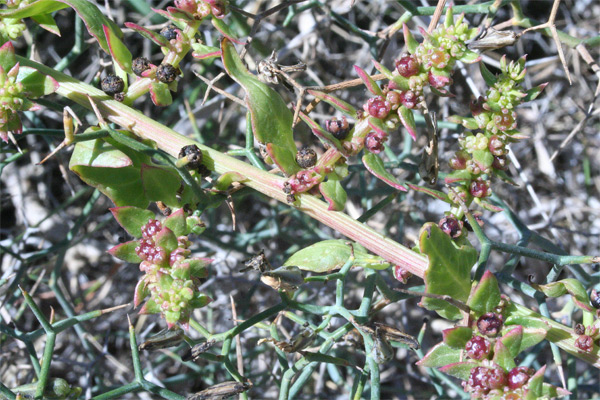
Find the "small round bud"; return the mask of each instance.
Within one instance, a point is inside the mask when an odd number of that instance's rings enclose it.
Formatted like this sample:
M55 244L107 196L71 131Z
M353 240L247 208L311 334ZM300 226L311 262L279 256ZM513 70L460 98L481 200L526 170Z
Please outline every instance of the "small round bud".
M379 153L383 150L384 146L384 141L379 135L374 132L369 132L371 133L368 133L365 139L365 147L371 152L375 154Z
M107 94L112 96L116 94L121 93L124 89L124 83L123 79L115 75L109 75L101 81L101 89Z
M347 136L350 130L350 127L347 120L345 116L341 116L343 117L339 120L335 118L327 121L325 123L326 130L333 135L336 139L340 140L344 140Z
M491 194L491 190L487 181L481 180L476 180L471 182L469 189L470 193L475 197L481 198L490 196Z
M467 342L465 346L466 353L469 358L476 360L480 360L484 358L487 358L491 351L491 344L489 340L481 336L476 335Z
M588 335L580 335L575 341L574 346L578 348L580 352L588 353L592 351L594 347L594 341L592 337Z
M446 216L440 220L438 225L441 230L448 235L454 239L460 237L462 233L463 223L453 216Z
M366 107L368 113L372 116L376 118L381 119L385 118L389 113L391 109L391 104L387 101L381 96L377 96L368 100Z
M180 73L179 69L168 63L163 64L159 65L156 72L156 76L159 81L163 83L169 83L173 82Z
M493 337L497 335L500 331L503 325L503 319L502 315L489 312L483 315L477 320L476 324L479 331L482 334L489 337Z
M404 77L407 78L417 74L419 70L419 63L417 57L413 55L405 53L395 62L396 68L399 74Z
M597 309L600 309L600 296L597 291L596 289L592 289L590 296L590 302L593 307Z
M522 387L528 382L530 378L534 373L533 369L522 366L520 367L516 367L511 370L508 374L508 385L509 389L514 390Z
M143 72L149 69L150 69L150 62L147 58L143 57L136 57L132 62L132 70L136 76L141 76Z
M176 32L177 27L173 25L168 25L161 29L160 34L162 36L168 40L176 39L177 37L177 30Z
M296 160L299 166L304 169L313 167L317 161L317 154L312 148L308 147L303 147L296 155Z

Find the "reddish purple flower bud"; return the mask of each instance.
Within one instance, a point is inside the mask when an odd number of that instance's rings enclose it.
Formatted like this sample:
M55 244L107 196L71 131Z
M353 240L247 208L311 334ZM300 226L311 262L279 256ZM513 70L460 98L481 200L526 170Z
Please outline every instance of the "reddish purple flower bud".
M368 100L366 107L366 111L372 116L376 118L382 119L386 117L391 110L391 104L387 101L381 96L377 96Z
M460 221L455 217L451 215L445 217L440 220L438 225L441 230L448 235L453 238L457 238L461 236L462 232L463 225L462 221Z
M512 390L514 390L522 387L528 382L530 378L535 372L533 369L522 366L520 367L516 367L511 370L508 374L508 387Z
M401 93L397 91L393 90L391 90L387 93L386 97L386 100L392 105L392 109L395 109L401 102Z
M505 386L507 381L507 376L504 370L501 368L476 367L471 370L470 376L467 382L467 389L478 394L486 394L493 389L499 389Z
M493 119L494 123L497 128L502 131L511 130L516 128L516 113L507 109L503 109L500 114L494 114Z
M588 335L580 335L575 341L575 347L577 347L578 348L580 352L587 353L592 351L594 347L594 342L593 338Z
M450 78L442 75L434 75L430 70L429 73L428 80L431 86L437 89L443 88L443 87L447 85L451 82Z
M483 106L485 102L485 98L483 96L479 96L478 99L471 101L470 105L470 109L473 116L476 116L480 114L484 111L484 107Z
M196 12L197 8L197 5L195 0L176 0L174 1L175 7L192 14Z
M162 225L159 220L154 219L150 219L146 224L141 227L141 231L143 239L150 239L157 233L162 229Z
M326 130L333 135L336 139L340 140L344 140L347 136L350 130L348 122L345 116L341 116L343 117L339 120L335 118L327 121L325 123Z
M468 357L472 359L479 360L487 358L491 351L491 344L489 340L481 336L476 335L467 342L465 346L466 353Z
M491 194L491 192L488 182L483 180L474 180L476 181L472 181L469 187L469 190L472 196L480 198L487 197Z
M369 132L371 133L368 133L365 139L365 147L371 152L375 154L379 153L383 150L384 146L384 141L378 134L374 132Z
M449 160L449 164L452 169L458 170L462 170L466 168L467 166L467 162L470 158L469 154L465 151L459 151L455 153L455 155Z
M468 381L468 385L473 388L482 390L487 392L489 389L487 386L487 378L491 370L485 367L474 367L471 371Z
M419 64L418 60L415 55L410 55L412 54L405 53L395 62L396 68L399 74L404 77L407 78L417 74L419 71Z
M394 268L394 277L399 281L405 285L412 275L412 273L411 273L405 269L397 265Z
M410 109L415 108L419 100L419 95L418 97L414 91L408 90L409 91L402 92L400 95L400 100L402 104L406 107Z
M492 167L499 170L503 170L504 171L508 169L508 164L509 164L507 156L503 155L501 156L494 156Z
M492 135L489 139L488 144L488 148L493 155L497 156L501 156L506 154L506 149L504 141L498 136L496 135Z
M503 317L501 314L497 314L489 312L483 315L477 320L476 324L479 331L482 334L489 337L493 337L497 335L500 331L503 325Z

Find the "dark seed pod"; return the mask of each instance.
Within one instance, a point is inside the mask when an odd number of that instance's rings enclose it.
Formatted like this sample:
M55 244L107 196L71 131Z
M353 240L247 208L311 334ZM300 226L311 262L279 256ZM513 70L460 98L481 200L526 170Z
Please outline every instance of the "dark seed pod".
M176 32L177 27L173 25L169 25L161 29L160 34L162 36L168 40L176 39L177 37L177 30Z
M591 292L590 298L590 302L593 307L597 309L600 309L600 295L594 288Z
M169 83L173 82L180 73L179 69L170 64L166 63L158 66L156 73L156 76L160 82L165 83Z
M312 149L308 147L303 147L296 155L296 160L299 166L304 169L313 167L317 161L317 156L316 152Z
M125 95L123 92L121 92L114 95L114 99L119 102L123 102Z
M135 75L140 76L145 71L149 69L150 69L150 62L147 58L143 57L136 57L132 62L132 69Z
M503 325L503 317L502 315L489 312L483 315L477 320L476 324L479 331L482 334L489 337L495 337L500 331Z
M124 84L123 79L115 75L109 75L101 81L101 89L107 94L112 96L116 94L121 93L124 89Z
M345 116L342 116L341 121L335 118L331 120L327 120L325 124L327 131L333 135L336 139L340 140L344 140L347 136L350 130L350 127Z
M181 148L179 155L178 155L180 159L186 157L188 161L186 165L188 169L199 169L202 165L203 156L201 150L195 145L188 145Z

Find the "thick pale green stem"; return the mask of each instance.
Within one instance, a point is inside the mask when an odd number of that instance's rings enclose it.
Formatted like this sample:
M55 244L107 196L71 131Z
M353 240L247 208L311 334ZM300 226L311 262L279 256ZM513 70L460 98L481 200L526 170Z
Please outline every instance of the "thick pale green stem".
M104 118L130 131L143 138L155 141L160 149L175 157L183 146L195 143L204 153L207 166L219 174L235 171L243 175L248 179L243 184L281 202L286 203L286 195L282 189L285 178L265 172L246 163L200 144L180 134L123 104L111 99L100 90L38 63L18 57L20 63L34 68L58 81L60 85L57 94L91 109L91 105L87 96L91 97ZM427 259L354 219L342 212L329 211L327 204L311 195L298 195L297 208L313 218L327 225L349 238L359 243L374 253L381 256L394 265L398 265L417 276L422 277L428 265Z

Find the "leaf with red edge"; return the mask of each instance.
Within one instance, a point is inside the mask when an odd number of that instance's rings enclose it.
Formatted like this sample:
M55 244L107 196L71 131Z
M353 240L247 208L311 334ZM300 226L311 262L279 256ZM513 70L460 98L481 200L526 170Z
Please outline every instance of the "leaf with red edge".
M531 285L537 290L542 292L549 297L558 297L567 294L567 293L571 295L575 305L583 310L591 312L596 312L589 303L589 298L586 290L581 282L572 278L568 278L562 280L543 285L536 284L532 283Z
M479 282L473 288L467 302L468 306L479 315L491 312L497 307L501 299L501 295L496 277L488 269L484 274Z
M419 44L414 37L406 24L407 23L403 23L403 27L404 41L410 54L414 54Z
M118 223L131 235L136 238L141 238L142 236L141 227L149 222L149 220L154 219L155 215L152 211L132 206L123 206L121 207L115 207L109 209Z
M458 362L440 367L439 370L442 372L462 380L466 381L470 378L471 370L479 365L478 363L471 361L467 361L465 362Z
M356 116L356 110L353 106L346 102L333 95L313 90L307 90L308 93L321 100L329 104L339 111L345 114L352 116Z
M510 350L506 347L502 341L499 340L495 342L494 351L493 361L505 370L509 371L516 366L516 364Z
M436 368L451 364L458 362L461 358L462 349L455 348L451 347L443 342L440 342L433 347L421 360L416 363L418 365L424 367Z
M184 189L185 193L177 193L181 186L181 179L177 173L170 169L143 164L141 167L141 178L146 198L151 201L161 201L168 206L174 208L181 207L186 201L186 196L189 196L190 190L186 190L187 186Z
M139 245L139 241L129 241L124 243L117 245L108 250L110 254L124 261L131 263L139 263L143 260L137 255L135 249Z
M215 188L222 191L226 190L235 182L243 182L248 179L240 173L234 171L230 171L223 174L219 177L214 185Z
M23 66L19 68L17 80L23 84L25 95L29 98L36 98L53 93L59 88L59 83L52 77L41 73L35 69L30 67Z
M486 210L493 212L498 212L503 211L503 209L490 203L487 201L483 200L480 198L474 198L474 201L481 207Z
M157 106L169 106L172 102L172 97L168 85L162 82L152 81L150 87L150 91L152 102Z
M416 185L410 183L406 183L406 184L410 189L427 194L435 198L443 201L449 204L452 204L447 194L443 192L429 188Z
M157 246L165 250L168 254L174 250L178 247L178 241L176 236L171 229L167 227L163 227L159 232L154 235L154 239Z
M216 29L226 38L237 44L244 45L246 45L246 42L240 41L240 40L236 38L228 24L226 23L221 19L215 18L211 18L211 22Z
M533 374L527 383L528 392L527 393L526 399L538 399L541 397L543 389L543 379L546 367L544 364L534 375Z
M381 119L370 116L367 121L369 126L376 132L380 134L380 135L384 137L388 135L388 128Z
M162 47L165 47L171 49L171 45L169 41L163 36L156 32L147 29L143 27L130 22L125 22L125 26L135 31L156 44Z
M191 46L193 50L192 56L197 59L205 59L217 57L221 57L222 54L220 49L212 46L208 46L200 43L193 43Z
M15 53L14 47L10 41L4 43L0 48L0 67L2 67L7 74L17 63Z
M54 19L51 14L39 14L31 17L31 19L37 23L40 27L60 37L61 36L60 31L55 20Z
M481 59L480 55L477 53L468 49L467 49L463 55L459 60L467 64L471 64L477 62L479 62Z
M320 182L319 189L324 198L329 204L328 210L333 211L341 211L345 208L345 204L347 199L347 194L338 180L331 180L331 179L325 182Z
M146 280L142 278L137 283L134 292L134 307L138 307L146 297L150 295L150 291L147 284ZM140 310L140 314L147 313ZM159 311L153 311L155 312L150 311L149 313L154 313ZM144 307L148 308L147 306ZM156 305L156 303L153 304Z
M103 25L103 29L109 49L109 53L112 57L115 62L121 67L121 69L129 73L132 73L132 55L125 45L107 25Z
M400 106L398 109L398 114L403 125L408 132L411 136L413 140L416 140L416 125L413 114L411 110L404 106Z
M286 176L290 176L297 172L300 169L296 161L294 154L286 149L274 143L267 143L265 149L266 152L273 161L277 166Z
M183 236L189 234L186 219L186 215L184 210L185 209L181 208L176 211L171 213L163 222L163 226L168 228L177 236Z
M526 96L521 100L525 102L531 101L537 98L548 84L548 82L546 82L530 89L526 92Z
M473 331L471 328L464 326L458 326L443 330L443 342L449 346L455 349L464 349L466 344L473 336Z
M372 60L373 63L376 69L386 77L386 79L391 80L395 79L394 78L394 76L390 70L388 69L383 65L375 60Z
M407 191L407 189L388 171L385 168L383 160L378 156L372 153L367 153L362 157L362 161L368 171L382 181L396 189L403 191Z
M499 340L510 352L512 358L516 357L520 352L522 348L522 343L524 330L522 326L518 325L508 331L503 333Z
M359 76L368 90L373 94L379 96L383 94L381 89L378 85L363 69L356 65L354 65L354 68L356 72Z
M187 23L189 20L185 14L177 13L174 14L167 11L168 10L164 10L153 8L151 8L154 12L159 14L165 18L174 22L180 22ZM169 7L176 10L183 11L183 10L176 9L173 7ZM187 14L190 15L192 14Z
M301 112L300 111L299 117L310 127L312 131L322 142L327 144L337 149L341 153L347 157L349 156L348 151L343 147L341 142L337 139L329 132L324 129L317 123L308 116Z

